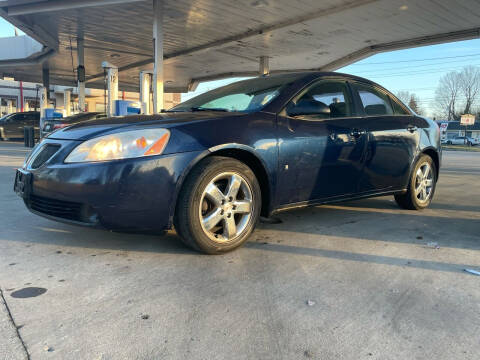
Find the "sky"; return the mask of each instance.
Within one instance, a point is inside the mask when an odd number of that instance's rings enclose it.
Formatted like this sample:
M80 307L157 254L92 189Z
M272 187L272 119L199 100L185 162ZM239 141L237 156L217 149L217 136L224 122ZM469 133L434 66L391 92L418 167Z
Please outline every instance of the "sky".
M0 16L0 37L6 37L13 36L15 35L14 28L11 24L2 18ZM18 32L19 34L23 34L23 32L19 30Z
M395 51L378 54L338 70L337 71L364 77L378 83L394 93L401 91L407 91L417 94L420 100L420 106L432 117L432 103L434 99L436 87L441 76L453 70L458 70L467 65L475 65L480 66L480 39L471 40ZM195 91L187 94L182 94L182 101L201 93L232 82L239 79L235 78L208 82L200 84ZM14 27L0 17L0 37L14 36Z

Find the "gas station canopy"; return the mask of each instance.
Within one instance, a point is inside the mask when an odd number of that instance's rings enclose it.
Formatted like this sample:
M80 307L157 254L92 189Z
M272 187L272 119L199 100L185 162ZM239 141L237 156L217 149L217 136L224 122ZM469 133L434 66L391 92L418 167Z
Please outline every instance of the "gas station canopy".
M164 0L162 4L163 72L165 92L183 92L194 89L197 82L235 76L258 75L260 59L268 59L270 72L314 69L323 70L334 70L379 52L458 40L479 38L479 0L321 0ZM77 39L83 39L87 87L104 88L102 60L118 66L120 90L139 91L139 71L153 69L154 56L152 26L154 19L152 1L124 0L9 0L0 2L0 15L43 45L42 50L21 61L0 60L0 75L11 76L18 80L42 82L42 67L48 66L51 84L76 86L77 50Z

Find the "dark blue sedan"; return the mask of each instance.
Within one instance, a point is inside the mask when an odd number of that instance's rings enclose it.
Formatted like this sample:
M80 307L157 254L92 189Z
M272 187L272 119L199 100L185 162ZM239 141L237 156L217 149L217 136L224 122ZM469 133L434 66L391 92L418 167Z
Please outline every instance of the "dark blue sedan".
M55 220L114 230L165 230L174 227L185 243L198 250L211 254L221 253L234 249L246 241L261 216L267 217L277 211L303 206L376 196L393 195L400 206L407 209L421 209L427 207L433 198L441 160L439 129L433 121L417 115L381 86L361 78L335 73L308 72L266 76L234 83L193 98L159 115L122 117L96 120L74 125L54 132L36 146L16 175L15 190L33 213Z

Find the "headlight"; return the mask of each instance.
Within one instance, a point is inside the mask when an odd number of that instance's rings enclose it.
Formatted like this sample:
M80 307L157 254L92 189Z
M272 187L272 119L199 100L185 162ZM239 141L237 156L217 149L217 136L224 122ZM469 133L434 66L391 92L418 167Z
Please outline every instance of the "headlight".
M70 153L65 160L66 163L103 161L156 155L160 155L167 145L170 135L169 129L150 129L144 130L128 131L99 137L83 142Z

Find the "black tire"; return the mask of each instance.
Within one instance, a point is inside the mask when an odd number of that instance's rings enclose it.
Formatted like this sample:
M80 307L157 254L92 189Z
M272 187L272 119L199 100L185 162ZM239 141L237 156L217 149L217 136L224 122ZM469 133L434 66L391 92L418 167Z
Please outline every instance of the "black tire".
M447 145L452 145L452 142L451 141L447 141Z
M259 184L253 171L246 165L238 160L226 157L212 156L203 160L191 171L181 189L177 202L174 220L175 230L185 244L196 250L209 254L221 254L232 250L242 245L248 238L254 229L259 219L261 207L261 192ZM226 173L234 173L241 176L247 185L251 196L251 206L250 217L244 224L245 228L238 234L234 238L220 242L212 240L212 233L204 230L201 223L200 207L202 202L203 207L202 195L207 186L217 177Z
M433 198L435 192L437 177L436 167L434 162L432 158L426 154L422 154L417 161L410 176L410 178L407 190L405 193L397 194L394 195L396 201L399 206L404 209L413 210L420 210L425 208L429 206ZM415 193L416 175L419 168L426 162L430 165L432 174L432 186L430 194L427 201L420 201Z

